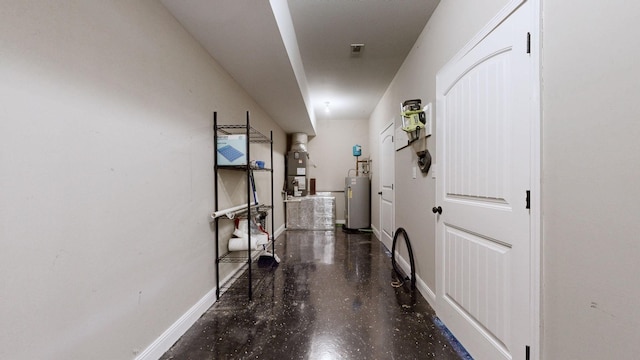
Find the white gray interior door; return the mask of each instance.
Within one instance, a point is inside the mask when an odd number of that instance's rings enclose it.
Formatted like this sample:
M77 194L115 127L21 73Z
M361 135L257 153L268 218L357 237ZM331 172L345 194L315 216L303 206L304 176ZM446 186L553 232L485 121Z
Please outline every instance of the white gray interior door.
M394 229L394 190L393 186L394 180L394 161L395 151L393 142L394 128L392 122L380 135L380 172L380 225L381 241L389 248L391 248Z
M441 214L437 215L436 238L436 308L439 316L475 359L524 359L531 336L531 283L530 216L526 200L530 182L531 122L531 61L527 46L528 33L532 17L528 2L522 1L514 11L492 21L496 26L485 28L488 33L469 45L437 74L437 163L440 169L436 182L437 206L441 206Z

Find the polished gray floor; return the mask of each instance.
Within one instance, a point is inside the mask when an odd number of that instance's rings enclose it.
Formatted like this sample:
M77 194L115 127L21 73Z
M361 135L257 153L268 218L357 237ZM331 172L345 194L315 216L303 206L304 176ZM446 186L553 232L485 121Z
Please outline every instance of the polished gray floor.
M252 302L247 300L247 279L238 280L161 359L438 359L471 359L441 324L428 304L417 291L411 291L408 285L397 288L390 286L394 278L389 251L370 233L345 233L339 228L335 231L287 231L276 240L276 251L282 262L275 268L254 268L253 275L261 275L255 286Z

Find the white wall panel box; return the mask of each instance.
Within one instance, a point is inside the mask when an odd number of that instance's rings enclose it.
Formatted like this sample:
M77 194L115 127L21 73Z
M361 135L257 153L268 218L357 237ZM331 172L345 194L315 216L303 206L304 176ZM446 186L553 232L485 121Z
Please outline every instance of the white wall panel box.
M239 134L241 135L224 135L218 136L217 147L217 163L219 166L238 165L247 165L246 149L247 143L246 135Z

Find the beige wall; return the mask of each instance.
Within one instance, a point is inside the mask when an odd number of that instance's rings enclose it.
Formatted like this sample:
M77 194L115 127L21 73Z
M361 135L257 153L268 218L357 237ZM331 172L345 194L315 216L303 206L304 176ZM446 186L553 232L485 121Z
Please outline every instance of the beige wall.
M212 111L219 110L221 123L243 122L245 109L252 111L254 123L260 130L273 129L276 142L276 183L283 183L285 135L265 114L156 1L4 1L0 15L0 190L0 359L132 359L215 286L213 235L207 216L213 210ZM243 196L227 181L222 200L233 204ZM283 224L282 203L276 204L276 228Z
M543 184L543 359L636 359L640 351L639 271L640 191L637 185L640 178L640 72L638 68L640 53L638 42L640 3L632 1L605 1L590 0L580 2L544 1L543 6Z
M371 116L369 137L374 164L379 163L379 134L393 120L398 127L400 119L399 104L406 99L421 98L424 106L431 101L434 110L432 119L435 119L435 98L436 88L435 77L438 70L506 4L507 0L464 1L460 0L443 0L438 6L404 63ZM410 237L416 263L416 273L434 293L435 291L435 221L431 209L435 203L435 181L429 172L426 176L419 173L416 179L412 178L413 167L417 165L416 150L421 150L418 146L403 148L395 154L395 202L396 206L395 227L404 227ZM372 223L379 231L379 197L375 195L372 198ZM427 141L427 148L435 162L436 129L434 120L433 135ZM372 193L376 194L380 191L379 178L379 169L374 166ZM398 244L402 255L407 259L403 244ZM392 244L385 244L390 248ZM406 141L406 137L400 140Z
M336 198L336 219L344 222L345 202L344 195L345 179L346 175L355 176L356 159L352 154L352 147L357 144L362 145L362 155L359 160L370 157L371 151L369 141L369 122L365 120L346 120L342 119L330 120L317 120L316 129L317 135L308 141L308 150L310 155L309 178L316 178L317 184L317 191L330 191Z

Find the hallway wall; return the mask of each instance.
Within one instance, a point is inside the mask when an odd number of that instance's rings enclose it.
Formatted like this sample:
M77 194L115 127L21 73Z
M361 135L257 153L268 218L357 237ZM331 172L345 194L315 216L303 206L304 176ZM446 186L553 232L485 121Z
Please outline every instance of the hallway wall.
M243 123L245 110L251 110L254 125L262 131L275 130L275 183L283 183L286 138L284 133L157 1L29 1L4 2L0 16L0 197L0 359L132 359L215 286L213 233L208 217L213 209L212 111L219 110L222 123ZM225 181L221 199L228 205L243 200L243 182L239 179ZM282 203L276 203L276 228L282 226L284 215Z
M356 159L352 154L352 147L357 144L362 145L362 153L361 160L370 156L369 133L369 124L367 120L323 119L317 121L316 130L317 136L309 139L308 148L310 156L309 178L317 178L317 191L331 191L336 198L336 221L345 221L345 178L348 174L355 177Z
M639 2L587 0L578 5L555 1L543 2L543 168L543 346L542 359L636 359L640 353L638 300L640 296L640 284L638 280L640 252L638 241L640 230L640 191L637 185L640 178L640 104L640 72L638 68L640 49L637 45Z

